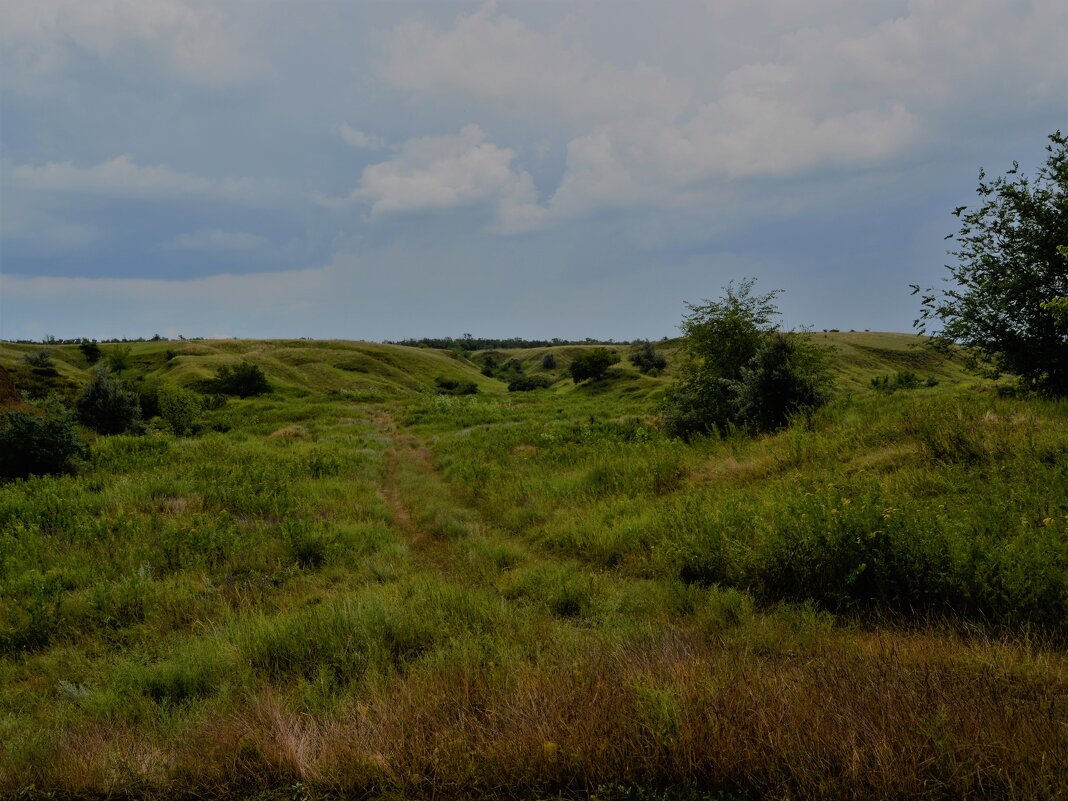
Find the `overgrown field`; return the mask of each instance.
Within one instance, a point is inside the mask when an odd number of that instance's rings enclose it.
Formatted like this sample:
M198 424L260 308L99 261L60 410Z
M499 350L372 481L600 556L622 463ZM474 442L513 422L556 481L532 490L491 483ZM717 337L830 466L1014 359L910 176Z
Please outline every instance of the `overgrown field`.
M90 451L75 474L0 483L0 795L25 797L393 798L1054 799L1068 794L1068 403L1012 397L891 334L815 334L836 349L837 397L830 405L772 436L712 438L689 444L666 439L656 424L656 406L670 376L642 376L623 361L602 381L576 387L564 375L577 346L500 353L552 386L508 394L502 381L480 374L478 356L364 343L282 342L145 343L134 345L125 379L190 384L244 358L264 367L275 391L206 411L195 436L177 437L151 421L143 435L86 436ZM76 347L56 349L56 376L37 375L20 360L35 347L0 344L0 362L21 389L74 393L88 373ZM934 380L917 388L878 392L870 379L906 370ZM475 383L477 395L435 395L441 378Z

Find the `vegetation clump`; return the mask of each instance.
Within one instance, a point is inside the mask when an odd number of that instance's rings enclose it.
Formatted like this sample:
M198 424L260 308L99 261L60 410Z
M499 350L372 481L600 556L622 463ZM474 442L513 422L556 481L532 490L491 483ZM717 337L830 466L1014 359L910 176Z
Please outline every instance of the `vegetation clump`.
M947 265L950 288L940 293L914 285L913 292L921 295L921 314L915 325L923 333L929 324L941 324L932 344L946 352L961 346L972 367L993 379L1004 373L1017 375L1023 388L1054 396L1068 396L1068 331L1063 324L1064 298L1068 297L1068 257L1063 246L1068 245L1068 137L1058 131L1049 136L1048 157L1033 179L1020 175L1017 162L1005 175L990 181L980 170L977 207L960 206L954 213L962 222L956 235L955 264Z
M602 379L607 373L609 368L620 361L619 356L611 350L600 348L581 353L574 358L569 366L569 373L575 384L585 381L596 381Z
M87 340L79 344L78 347L88 365L93 365L100 361L104 356L104 352L97 342Z
M665 355L655 349L651 342L645 340L629 355L628 359L641 373L652 376L659 376L667 367L667 360Z
M736 427L756 432L769 431L785 426L792 415L821 406L829 399L830 377L825 349L812 344L802 333L778 331L773 323L779 313L774 301L778 290L764 295L752 295L755 280L749 279L736 286L728 284L721 299L697 305L688 304L689 311L682 323L685 362L660 411L667 434L686 440L713 432L724 433Z
M442 395L456 396L473 395L478 393L478 386L473 382L469 381L465 381L444 377L438 377L435 380L437 394Z
M520 375L509 382L508 387L508 392L526 392L550 387L551 382L545 376L538 376Z
M237 396L243 398L262 395L271 391L271 386L263 371L258 365L246 361L235 365L224 365L218 369L214 378L207 382L207 389L214 394Z
M33 368L34 373L42 376L53 377L59 375L52 357L53 351L46 349L42 349L33 353L27 354L23 357L23 362Z
M879 392L890 393L900 390L910 390L922 387L933 387L938 385L938 379L931 375L924 379L911 370L900 370L893 374L877 376L871 379L871 387Z
M141 419L141 409L137 393L128 388L123 381L112 375L106 364L99 364L91 371L89 380L75 401L75 407L79 422L101 434L115 434L127 431Z
M24 478L34 475L43 475L70 472L73 468L74 460L83 454L84 450L76 435L73 415L57 398L50 398L33 411L13 410L4 412L3 422L0 426L0 478Z
M203 409L203 404L199 395L191 390L171 384L162 384L158 389L157 394L159 414L171 432L177 436L183 436L190 432Z

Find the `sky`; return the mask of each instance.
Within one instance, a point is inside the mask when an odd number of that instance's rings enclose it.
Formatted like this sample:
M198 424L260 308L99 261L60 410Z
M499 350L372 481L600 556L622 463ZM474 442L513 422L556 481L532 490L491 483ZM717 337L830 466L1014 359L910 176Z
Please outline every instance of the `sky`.
M1063 0L658 0L349 2L340 0L0 0L0 338L216 337L386 339L459 335L623 339L673 337L688 303L719 297L727 282L753 277L758 291L778 290L783 326L908 331L919 309L908 285L938 285L944 277L954 208L973 202L980 167L999 175L1017 159L1029 174L1043 162L1047 134L1068 127L1068 6Z

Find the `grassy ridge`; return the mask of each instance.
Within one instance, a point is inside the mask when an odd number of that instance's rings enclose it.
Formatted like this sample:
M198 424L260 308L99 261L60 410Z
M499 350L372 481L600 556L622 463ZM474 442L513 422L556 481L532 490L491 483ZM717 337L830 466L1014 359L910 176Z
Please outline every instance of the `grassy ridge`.
M723 798L1058 798L1067 793L1068 635L1068 404L1001 397L944 362L918 364L902 335L827 334L837 351L843 397L807 422L763 439L729 438L688 446L662 438L652 417L665 380L640 376L625 363L600 384L510 395L469 361L426 349L346 343L236 341L134 344L129 374L192 382L245 357L264 368L277 391L210 411L206 434L91 437L91 456L77 475L0 485L0 795L295 798L529 796L623 797L692 794ZM886 395L869 390L870 378L900 369L938 376L939 386ZM432 386L439 375L479 382L476 397L434 396ZM86 373L76 349L60 348L60 373L76 382ZM0 364L20 377L23 346L0 345ZM508 353L537 374L544 350ZM561 375L573 348L553 348Z

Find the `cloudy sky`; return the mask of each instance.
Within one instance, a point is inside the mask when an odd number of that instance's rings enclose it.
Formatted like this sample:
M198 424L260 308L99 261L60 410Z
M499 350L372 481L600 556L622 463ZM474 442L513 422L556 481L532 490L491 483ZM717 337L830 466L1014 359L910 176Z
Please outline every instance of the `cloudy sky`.
M715 297L729 280L753 276L761 289L781 288L785 325L909 331L917 308L907 284L940 281L954 207L973 200L979 166L999 174L1017 158L1028 173L1041 163L1047 134L1068 124L1068 6L1063 0L662 0L348 2L340 0L0 0L0 77L2 88L0 338L152 336L333 337L375 339L444 335L635 338L674 335L686 302Z

